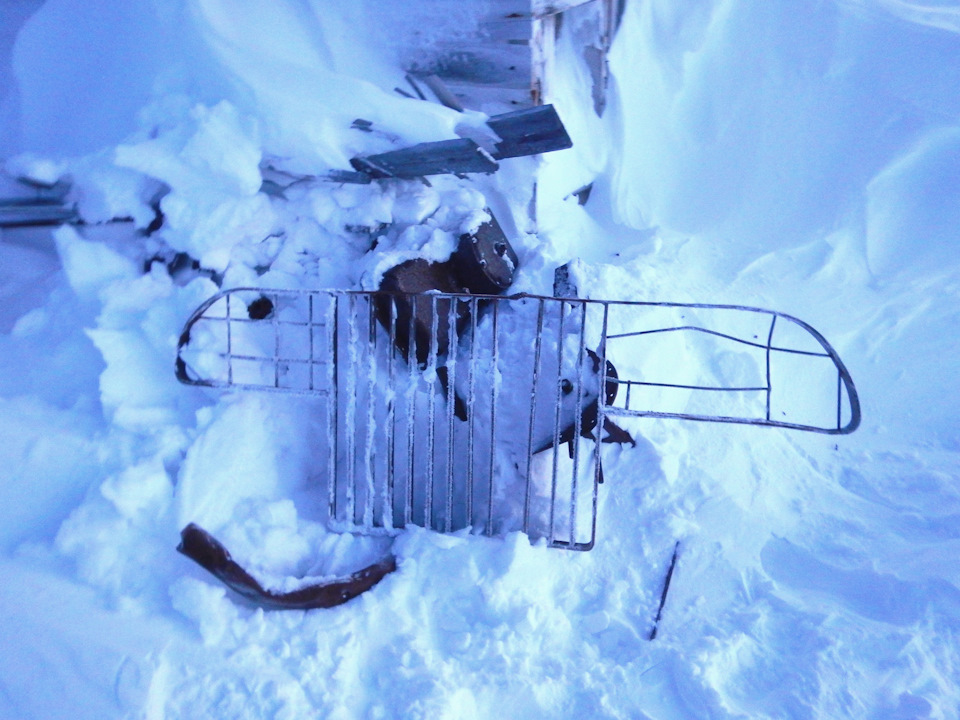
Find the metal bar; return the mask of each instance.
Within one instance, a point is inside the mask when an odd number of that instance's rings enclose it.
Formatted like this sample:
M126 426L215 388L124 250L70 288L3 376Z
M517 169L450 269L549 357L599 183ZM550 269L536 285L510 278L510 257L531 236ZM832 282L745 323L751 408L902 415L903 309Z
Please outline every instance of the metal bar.
M409 370L407 404L407 435L408 469L406 481L404 513L404 526L412 524L412 515L414 495L415 460L416 391L419 379L416 349L416 316L417 302L410 302L410 317L408 331L408 351L407 358Z
M376 378L376 352L377 340L375 310L372 298L366 297L367 306L368 340L366 349L367 367L367 396L366 400L367 414L365 433L365 455L364 460L366 480L366 501L364 507L363 524L367 527L376 526L376 496L375 483L374 452L376 420L375 394Z
M820 357L830 357L829 353L799 350L790 348L775 347L770 344L755 343L732 335L696 326L676 326L674 327L618 334L609 336L609 340L671 332L686 331L694 331L730 340L742 344L761 349L807 356ZM773 314L773 319L776 320L778 314Z
M457 346L456 329L457 300L450 300L448 315L448 337L446 366L448 371L446 400L447 422L448 433L447 440L447 467L446 498L444 526L445 532L450 532L453 512L454 476L454 426L456 398L455 388L456 374L456 350Z
M348 301L347 332L348 338L347 345L350 370L347 374L346 391L345 435L347 450L347 494L346 498L348 518L351 524L357 524L356 509L357 477L356 468L357 453L356 430L357 368L358 367L356 354L357 342L356 311L356 296L351 295Z
M549 527L549 541L552 545L555 540L555 517L557 498L558 473L560 444L560 404L556 402L554 416L554 431L553 454ZM555 387L559 388L562 379L563 363L563 342L565 318L565 302L561 299L559 309L560 314L558 336L558 365L556 383Z
M232 330L231 307L231 295L226 295L226 321L227 345L228 383L233 384L233 370L232 347Z
M772 340L776 324L777 317L774 315L771 321L766 348L766 420L770 422L771 416L771 397L772 393L771 372L771 352Z
M426 478L426 490L424 527L432 529L435 462L435 425L436 405L432 394L429 398L428 411L428 427L427 450L428 468ZM438 348L438 317L437 298L435 294L430 296L431 308L431 321L430 344L427 367L428 373L435 375L437 370Z
M570 520L570 542L576 542L576 522L578 498L579 451L580 439L582 432L582 415L584 396L583 388L584 380L584 367L586 363L586 304L581 303L581 319L579 351L577 362L577 398L575 412L573 441L573 464L571 482ZM596 443L600 443L602 439L602 427L595 427L596 436ZM601 374L605 374L605 365L597 374L598 379ZM598 413L600 399L598 394Z
M837 430L842 429L842 392L843 382L842 373L841 374L838 368L837 394Z
M389 388L388 393L386 432L387 458L387 474L385 488L386 517L385 526L391 529L394 525L396 438L396 420L395 369L397 352L396 341L396 331L397 315L396 300L395 296L389 296L390 318L388 333L389 337L389 355L387 359Z
M523 524L522 528L524 533L529 533L529 519L531 495L531 471L533 451L533 440L536 412L537 400L536 396L539 382L539 368L541 355L544 309L544 302L541 298L538 302L537 329L534 340L535 345L533 365L532 382L530 392L530 399L531 403L527 439L527 456Z
M602 459L601 454L602 442L601 433L605 422L607 407L606 397L607 383L607 334L609 318L609 304L602 302L603 312L599 350L601 371L598 373L599 393L597 408L597 441L594 445L594 480L592 490L592 514L590 540L575 549L587 551L595 544L599 488L599 484L602 479Z
M740 424L763 427L772 427L831 435L837 435L850 434L853 430L850 423L845 427L838 429L832 427L825 428L809 425L776 421L763 418L747 418L712 415L677 413L654 411L626 411L621 408L608 408L606 415L613 417L642 417L666 419L674 419L704 422L712 422L726 424Z
M308 388L312 393L315 389L314 374L316 364L315 360L314 337L314 295L308 295L308 320L309 352L309 379Z
M327 340L328 344L327 352L331 360L328 366L328 378L332 398L328 398L328 413L329 425L328 429L329 459L328 481L329 485L329 511L331 521L337 521L337 492L339 477L338 471L339 459L339 385L337 381L338 366L339 304L339 296L334 294L329 309L331 316L328 322Z
M466 522L468 526L473 526L474 468L475 436L476 370L478 346L477 338L478 308L478 301L476 297L470 299L471 331L470 329L471 360L468 370L468 397L467 408L468 420L467 443L466 492Z
M274 356L273 360L274 378L274 387L280 388L280 340L279 307L278 297L274 296L272 301L273 305L273 311L270 318L272 327L274 332Z
M490 461L488 481L488 503L485 535L493 535L493 506L495 463L495 445L497 422L497 405L499 393L498 371L499 365L499 302L494 301L493 307L492 330L492 357L491 398L490 447L489 457Z
M658 383L642 381L622 380L617 379L616 383L621 386L626 385L628 389L632 386L662 387L667 388L723 392L758 392L768 390L768 386L746 387L724 387L702 386L680 384L668 383Z

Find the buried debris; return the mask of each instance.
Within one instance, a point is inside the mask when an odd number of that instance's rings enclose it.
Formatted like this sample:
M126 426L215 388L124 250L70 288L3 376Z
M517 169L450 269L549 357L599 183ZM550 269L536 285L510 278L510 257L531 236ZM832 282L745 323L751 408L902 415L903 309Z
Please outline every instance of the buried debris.
M499 167L492 157L473 140L460 138L420 144L412 147L381 154L350 159L351 164L356 171L364 173L373 179L396 178L409 179L439 174L494 173Z
M257 605L269 609L295 609L300 610L335 607L361 594L374 586L388 574L396 570L396 559L392 556L346 577L312 585L288 592L276 592L265 588L252 576L233 560L228 550L213 536L192 522L181 531L181 541L177 548L180 553L193 560L243 597Z
M487 125L498 137L495 148L490 153L472 140L463 138L424 143L411 147L374 155L355 157L350 161L355 171L373 179L394 178L415 178L441 174L494 173L499 167L497 160L545 153L572 147L572 142L553 106L545 105L499 115L489 119Z
M674 546L673 553L665 577L661 595L658 607L648 639L652 641L657 637L659 625L668 594L678 558L680 543L678 540Z

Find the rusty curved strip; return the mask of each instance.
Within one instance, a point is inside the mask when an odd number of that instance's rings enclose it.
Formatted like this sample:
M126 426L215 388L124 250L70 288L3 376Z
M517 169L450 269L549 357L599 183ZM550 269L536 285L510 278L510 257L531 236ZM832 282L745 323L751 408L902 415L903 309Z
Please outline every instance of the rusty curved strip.
M265 609L285 609L300 610L334 607L344 603L370 589L388 574L396 570L396 559L390 556L349 576L284 593L267 590L253 577L233 560L228 550L212 535L195 524L190 522L181 532L181 543L176 547L178 551L194 561L244 598Z

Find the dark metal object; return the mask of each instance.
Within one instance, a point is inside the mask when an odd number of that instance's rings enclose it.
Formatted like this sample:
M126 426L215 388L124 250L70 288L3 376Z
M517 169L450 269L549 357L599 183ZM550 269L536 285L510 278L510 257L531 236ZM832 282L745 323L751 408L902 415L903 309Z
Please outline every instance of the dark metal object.
M480 225L474 234L463 234L460 238L458 248L452 259L453 270L462 287L475 294L499 294L507 290L513 282L515 272L519 264L519 259L495 217L490 212L490 220Z
M197 525L191 523L181 530L181 540L177 550L207 570L233 590L251 602L266 609L300 610L335 607L348 601L373 587L388 574L396 570L396 560L392 555L378 563L369 566L347 577L308 586L292 592L276 592L265 588L233 559L227 549L215 538Z
M678 540L675 544L672 556L665 578L661 596L658 608L648 640L653 641L657 636L659 623L661 619L663 609L665 605L675 567L677 562L680 542Z

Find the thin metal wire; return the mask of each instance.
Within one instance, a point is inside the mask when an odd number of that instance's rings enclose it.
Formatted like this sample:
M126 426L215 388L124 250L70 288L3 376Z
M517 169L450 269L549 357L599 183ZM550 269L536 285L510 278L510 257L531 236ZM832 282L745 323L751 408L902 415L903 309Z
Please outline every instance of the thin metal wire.
M573 461L570 500L570 542L576 542L579 462L580 458L580 440L583 429L583 418L581 412L575 412L574 417L574 429L572 441L573 455ZM586 304L581 304L580 335L577 366L577 401L574 407L578 409L584 407L584 370L588 360L586 352ZM599 443L601 430L598 426L595 430ZM598 369L597 375L603 374L603 370ZM601 400L598 395L598 405Z
M274 349L273 366L274 388L280 388L280 344L279 315L280 310L279 303L279 298L274 297L273 304L273 311L270 316L271 323L274 334Z
M424 526L433 529L434 483L436 464L435 448L436 436L435 418L436 410L436 404L431 396L428 403L428 420L427 457L428 469L426 475L426 496L424 506L425 515ZM427 367L428 372L432 375L436 375L438 360L438 327L439 321L436 295L431 295L430 330L430 346Z
M490 436L489 469L488 482L488 502L486 524L486 535L492 535L494 531L493 526L493 509L497 418L497 408L499 393L499 380L497 376L497 372L499 365L499 320L500 304L499 300L493 302L492 335L492 358Z
M455 391L456 377L457 319L458 309L456 300L450 300L448 312L448 330L446 367L447 371L446 411L447 415L447 467L444 527L444 532L450 532L452 528L453 512L454 476L454 451L455 447L454 438L455 429L454 424L457 399Z
M561 444L561 403L555 402L553 447L555 448L552 459L551 498L550 504L548 540L552 544L556 538L556 528L555 523L557 499L559 455ZM566 302L561 300L559 306L558 340L557 345L557 376L553 388L559 388L562 381L565 315Z
M728 334L690 325L685 325L611 335L606 339L611 340L682 331L697 332L730 340L742 344L765 350L768 349L779 352L816 357L830 357L828 352L818 352L787 348L775 347L770 344L765 344L754 342ZM774 323L778 315L774 313L773 319Z
M368 298L366 303L368 310L367 314L368 332L366 355L367 392L366 396L367 416L365 431L365 449L366 501L364 507L363 524L367 526L374 526L378 524L376 518L376 501L374 457L374 445L377 422L377 407L374 401L377 378L376 352L377 346L377 339L375 309L372 299ZM383 516L381 511L381 522Z
M394 516L396 461L396 384L395 380L397 356L397 337L396 333L397 313L396 298L391 296L388 300L389 304L389 345L390 349L387 362L388 370L388 386L387 421L385 427L387 451L387 478L385 484L385 527L394 528Z
M772 342L776 325L777 317L774 315L771 320L765 354L766 362L766 385L765 389L766 393L766 420L770 422L771 416L772 384L771 381L771 364Z
M228 377L227 382L232 385L234 381L233 372L233 353L232 330L231 307L231 295L227 295L225 304L226 306L226 328L227 338L226 342L227 346L226 349L227 357Z
M330 316L328 320L327 348L331 361L328 366L328 382L331 389L332 399L327 405L328 421L328 449L329 453L328 472L329 498L329 512L330 520L335 523L338 519L337 510L337 490L339 483L333 481L337 476L339 445L339 385L337 376L339 355L337 339L339 332L339 296L335 295L331 299L329 306Z
M539 370L541 358L544 312L544 302L541 298L538 302L537 323L534 338L535 345L532 378L530 389L530 415L528 424L526 477L530 478L531 474L533 453L534 453L533 440L536 417L537 395L539 384ZM531 483L527 481L525 490L523 522L523 532L529 532L530 522Z
M357 351L356 296L351 294L348 299L348 306L349 312L347 320L349 361L352 372L346 373L346 383L347 397L345 417L346 427L345 437L347 449L347 471L346 494L347 514L351 523L357 523L356 493L358 480L356 470L356 404L358 380L357 375L358 364L356 355Z
M407 440L408 468L406 478L404 516L404 526L411 524L413 519L414 493L415 447L415 435L417 411L416 392L419 379L416 346L416 313L418 302L410 302L410 317L408 329L408 353L407 357L409 369L407 403Z
M474 409L476 402L476 373L478 348L477 335L477 329L479 305L476 297L471 297L470 302L471 327L470 334L470 361L468 369L468 401L467 405L468 421L466 477L466 503L465 512L467 526L472 526L474 522L473 511L474 489L474 455L475 449L476 413Z

